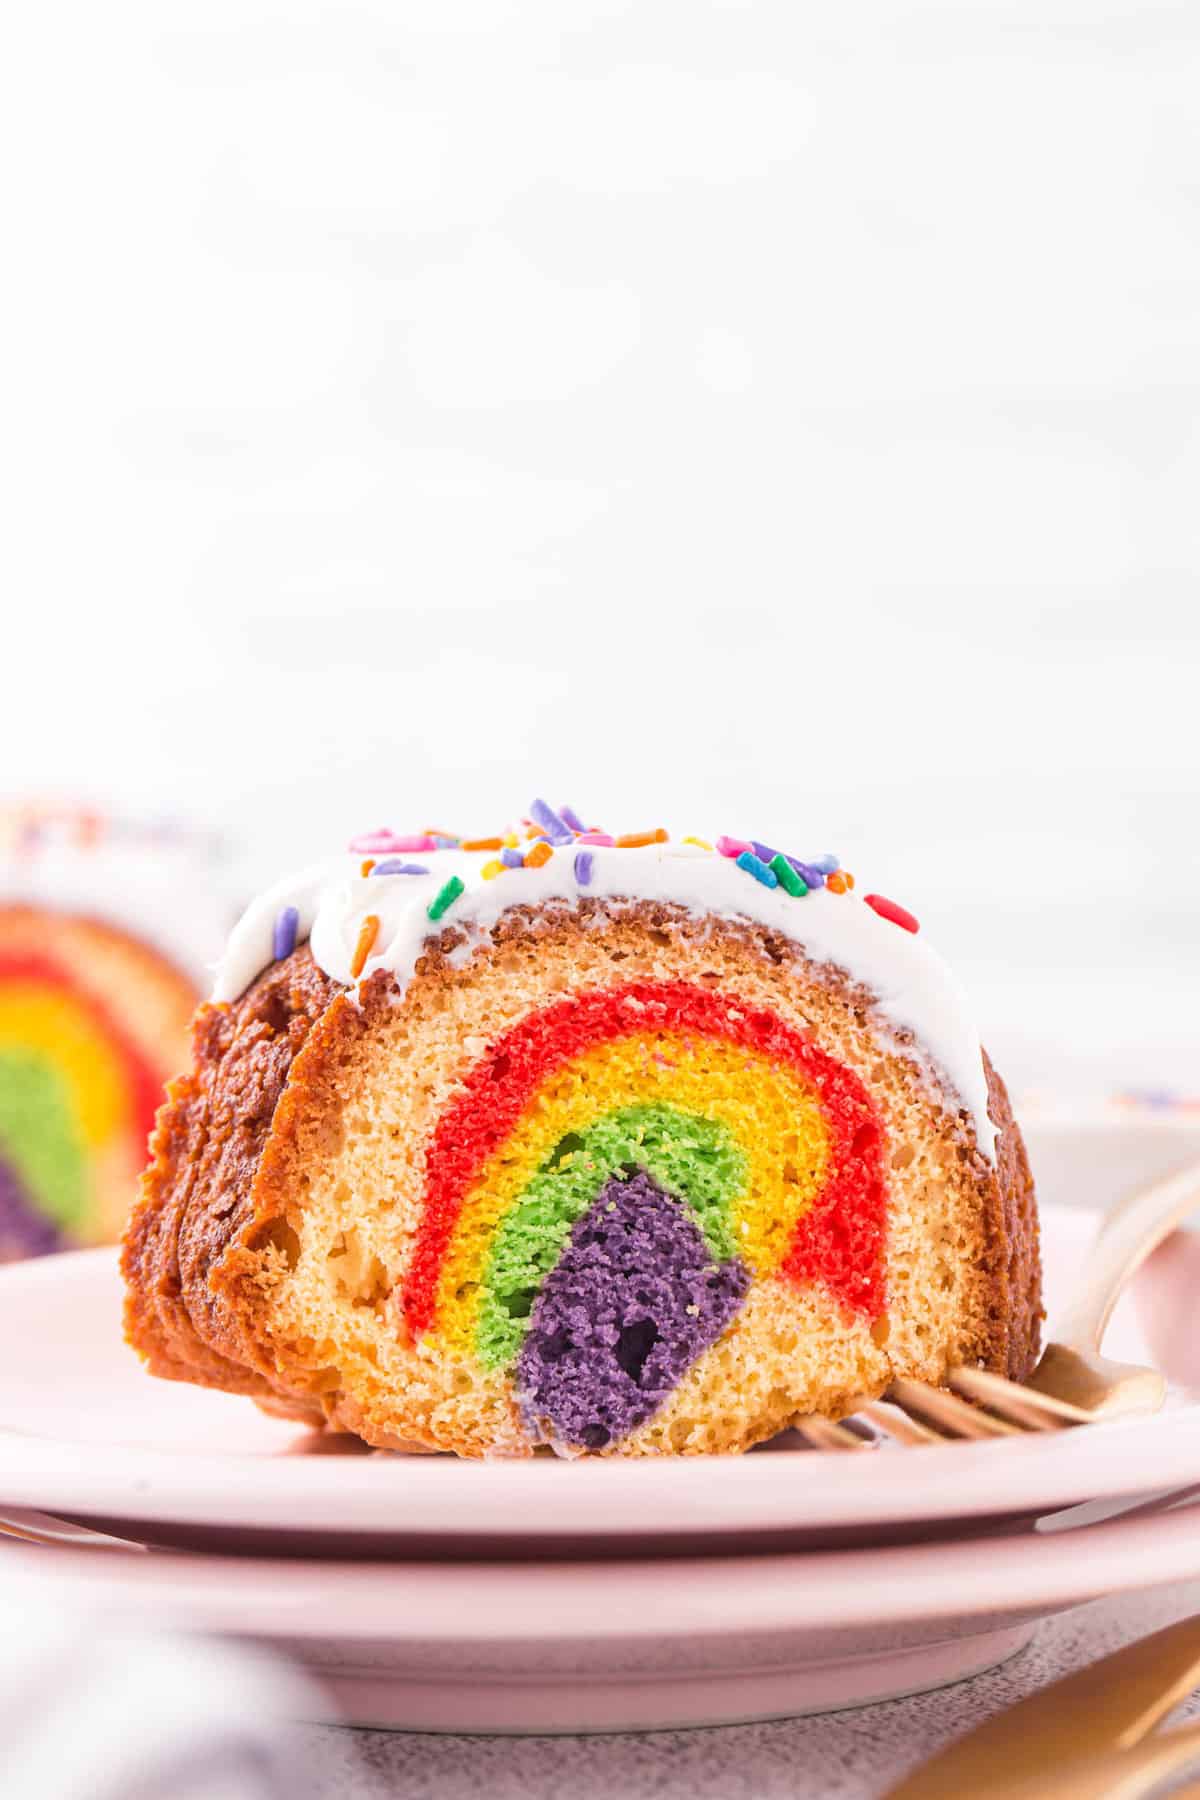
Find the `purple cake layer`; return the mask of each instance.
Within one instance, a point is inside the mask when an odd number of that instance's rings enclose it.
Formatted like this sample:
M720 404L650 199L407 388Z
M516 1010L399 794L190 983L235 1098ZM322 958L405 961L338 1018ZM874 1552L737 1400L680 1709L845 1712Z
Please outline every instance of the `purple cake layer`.
M576 1226L558 1262L542 1286L518 1362L517 1384L526 1417L558 1442L596 1450L628 1434L651 1417L700 1354L715 1342L742 1304L751 1283L750 1273L737 1259L716 1265L703 1235L684 1204L669 1195L643 1170L624 1179L612 1176Z
M53 1224L37 1212L28 1196L16 1169L0 1154L0 1263L50 1253L62 1247L61 1235Z

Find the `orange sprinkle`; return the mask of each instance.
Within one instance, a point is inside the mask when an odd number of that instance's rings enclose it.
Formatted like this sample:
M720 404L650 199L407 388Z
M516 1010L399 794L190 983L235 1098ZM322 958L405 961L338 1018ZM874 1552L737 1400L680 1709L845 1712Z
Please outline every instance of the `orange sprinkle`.
M503 847L503 840L499 835L485 838L469 839L463 839L460 848L465 851L480 851L497 850Z
M840 894L847 891L845 875L840 872L834 872L827 876L825 885L830 891Z
M847 869L842 872L847 889L853 889L855 885L855 881L854 877Z
M500 859L492 859L482 865L480 872L482 878L486 880L494 879L505 871L505 865Z
M423 828L423 835L431 837L457 841L457 834L431 827Z
M539 867L546 863L553 854L552 847L544 840L536 843L524 854L524 866L529 867Z
M372 869L374 868L376 859L372 858L363 859L360 869L360 875L364 878L370 875Z
M351 977L356 980L361 973L374 944L379 930L380 921L378 916L369 914L363 919L350 967Z
M662 827L651 831L616 836L615 843L616 847L641 847L656 843L668 842L668 834Z
M527 841L531 841L537 839L544 839L546 835L545 831L539 826L529 821L524 821L528 827L526 835Z
M697 846L707 851L713 851L713 845L708 841L696 836L685 836L682 841L686 844Z

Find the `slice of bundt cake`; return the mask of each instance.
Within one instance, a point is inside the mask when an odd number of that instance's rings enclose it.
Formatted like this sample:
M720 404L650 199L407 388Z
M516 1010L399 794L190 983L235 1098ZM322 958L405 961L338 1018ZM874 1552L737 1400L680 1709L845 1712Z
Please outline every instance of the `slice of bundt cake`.
M154 826L70 807L0 806L0 1263L72 1246L118 1241L127 1221L165 1082L187 1054L189 1022L203 989L198 974L222 940L212 840L165 824Z
M186 976L152 949L110 923L23 906L0 904L0 1263L68 1247L118 1240L126 1223L166 1080L187 1042L187 1023L198 995Z
M266 1406L354 1431L373 1444L490 1455L741 1451L810 1412L836 1416L904 1374L936 1383L958 1361L1023 1378L1038 1352L1040 1277L1032 1180L1003 1086L983 1054L952 978L901 906L856 888L832 856L806 862L756 841L671 839L662 830L613 838L537 801L521 830L484 840L380 832L352 842L349 857L283 884L254 903L233 933L215 996L196 1018L194 1070L171 1085L124 1250L128 1335L155 1373L254 1395Z

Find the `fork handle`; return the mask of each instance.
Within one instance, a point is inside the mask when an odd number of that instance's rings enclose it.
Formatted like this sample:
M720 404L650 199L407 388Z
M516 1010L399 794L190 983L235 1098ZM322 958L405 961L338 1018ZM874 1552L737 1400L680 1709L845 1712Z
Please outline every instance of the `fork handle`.
M1070 1764L1059 1771L1044 1771L1035 1784L1006 1790L1013 1800L1093 1800L1144 1800L1160 1788L1166 1777L1195 1763L1200 1753L1200 1725L1192 1724L1151 1736L1132 1748Z
M1138 1193L1120 1205L1102 1225L1090 1251L1074 1293L1053 1333L1055 1340L1081 1353L1096 1353L1117 1299L1131 1276L1161 1242L1192 1211L1200 1206L1200 1162L1194 1164Z

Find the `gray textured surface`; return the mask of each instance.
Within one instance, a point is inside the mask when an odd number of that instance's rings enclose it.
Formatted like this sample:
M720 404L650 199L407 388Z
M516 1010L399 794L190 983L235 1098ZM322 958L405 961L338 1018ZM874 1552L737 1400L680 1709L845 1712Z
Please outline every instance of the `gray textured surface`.
M1092 1604L1043 1623L1028 1649L997 1670L951 1688L881 1705L792 1721L700 1731L575 1738L472 1738L306 1728L304 1749L316 1800L382 1800L385 1795L412 1800L608 1800L844 1800L871 1800L946 1740L1057 1677L1183 1615L1200 1610L1200 1582ZM1181 1709L1180 1717L1200 1712L1200 1694Z

